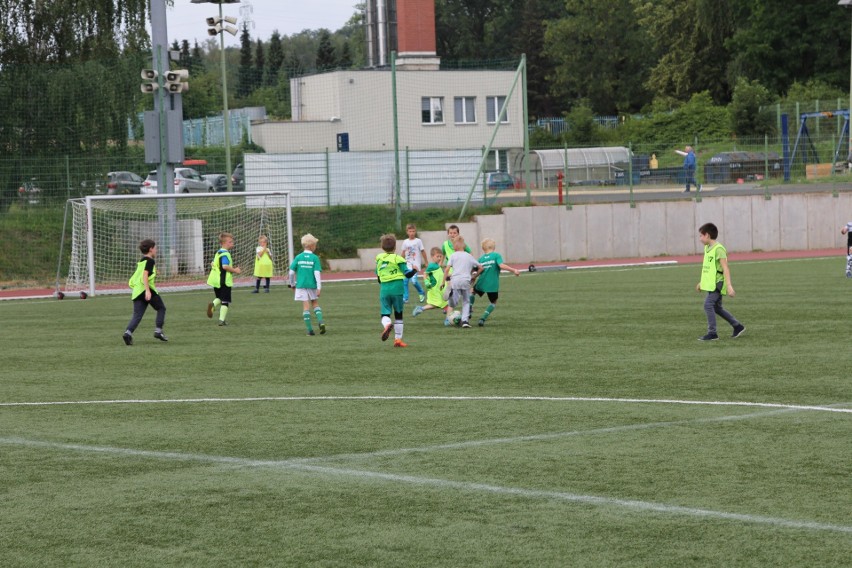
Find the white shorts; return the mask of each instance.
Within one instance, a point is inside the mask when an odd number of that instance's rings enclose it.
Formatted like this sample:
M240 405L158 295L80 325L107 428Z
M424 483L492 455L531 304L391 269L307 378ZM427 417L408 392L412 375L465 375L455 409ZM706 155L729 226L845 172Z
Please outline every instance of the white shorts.
M317 300L318 298L317 289L311 289L297 288L295 291L295 301L308 301Z

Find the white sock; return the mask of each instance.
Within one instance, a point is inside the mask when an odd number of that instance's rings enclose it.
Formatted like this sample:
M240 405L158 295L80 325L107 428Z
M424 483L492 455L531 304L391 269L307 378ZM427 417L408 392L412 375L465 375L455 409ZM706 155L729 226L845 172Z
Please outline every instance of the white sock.
M394 323L394 329L395 339L401 339L403 335L403 321L401 320L396 320Z

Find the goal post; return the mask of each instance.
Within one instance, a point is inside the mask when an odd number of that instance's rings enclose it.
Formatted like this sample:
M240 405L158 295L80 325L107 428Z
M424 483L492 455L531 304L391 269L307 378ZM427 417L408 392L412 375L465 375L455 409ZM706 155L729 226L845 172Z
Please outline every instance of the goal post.
M205 287L212 260L219 245L219 234L225 231L234 235L235 245L231 252L235 265L242 268L242 274L235 278L235 286L252 282L256 247L260 235L268 236L275 276L286 278L294 252L290 192L286 191L259 192L106 196L91 196L69 200L71 231L70 259L64 292L86 292L90 295L129 292L127 283L142 255L138 247L143 239L153 239L157 245L156 265L158 290L196 289ZM57 279L57 294L60 285Z

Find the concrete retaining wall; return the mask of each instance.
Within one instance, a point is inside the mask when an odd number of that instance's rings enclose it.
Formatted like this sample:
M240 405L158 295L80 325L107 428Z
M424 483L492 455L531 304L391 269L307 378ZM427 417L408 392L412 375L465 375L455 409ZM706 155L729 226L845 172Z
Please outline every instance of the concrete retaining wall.
M504 209L503 214L478 217L474 223L458 223L461 233L475 254L482 253L479 244L482 238L491 237L497 241L497 249L508 263L521 263L576 260L586 258L625 258L699 254L702 249L697 237L698 226L711 221L720 229L720 239L730 252L738 252L846 248L846 238L838 231L852 216L852 194L809 193L804 194L775 195L768 201L762 196L745 196L703 197L702 202L688 201L640 202L633 209L626 203L576 204L570 210L556 206L514 207ZM421 235L427 248L444 241L445 233L429 232ZM372 270L372 262L362 270Z

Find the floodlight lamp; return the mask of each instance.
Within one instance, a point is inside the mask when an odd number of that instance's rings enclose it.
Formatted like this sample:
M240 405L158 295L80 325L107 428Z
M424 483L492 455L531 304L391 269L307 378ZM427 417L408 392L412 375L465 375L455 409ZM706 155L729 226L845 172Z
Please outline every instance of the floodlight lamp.
M219 30L217 30L218 26L217 27L208 29L208 35L211 36L216 36L219 32Z
M232 35L232 36L236 36L238 31L239 30L235 27L231 26L226 26L223 31L226 31Z
M205 19L208 26L214 26L221 20L217 17L209 17Z
M845 6L847 7L852 6L852 0L839 0L838 5L841 6Z
M235 24L237 23L237 19L236 17L228 16L224 16L224 21L230 24Z

